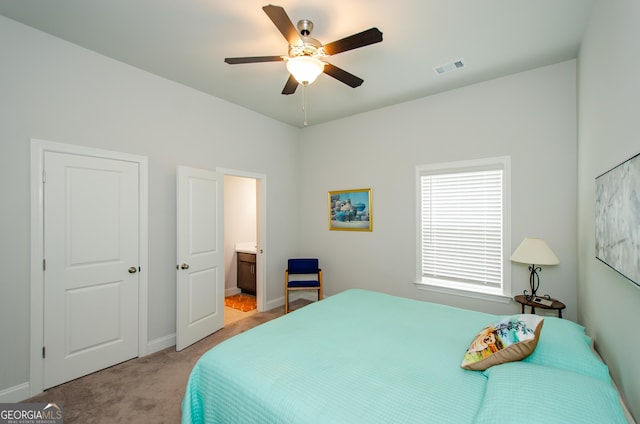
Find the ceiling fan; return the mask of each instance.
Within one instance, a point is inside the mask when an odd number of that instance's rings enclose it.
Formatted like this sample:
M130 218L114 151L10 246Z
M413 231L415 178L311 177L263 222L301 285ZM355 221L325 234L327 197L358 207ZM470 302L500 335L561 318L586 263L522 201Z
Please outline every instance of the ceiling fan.
M295 92L298 84L306 86L312 83L320 73L324 73L354 88L359 86L363 83L362 79L336 66L321 60L326 57L382 41L382 33L375 27L333 42L324 45L310 36L314 24L309 20L299 20L296 29L282 6L268 5L263 7L264 11L289 43L288 56L269 56L226 58L225 62L229 64L238 64L264 62L286 61L287 70L291 73L283 89L282 94L289 95Z

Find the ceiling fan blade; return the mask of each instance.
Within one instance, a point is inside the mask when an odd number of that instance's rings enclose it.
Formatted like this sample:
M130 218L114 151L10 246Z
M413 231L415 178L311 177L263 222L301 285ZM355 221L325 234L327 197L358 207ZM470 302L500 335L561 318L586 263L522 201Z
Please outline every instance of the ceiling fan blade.
M374 27L369 29L347 37L324 45L323 48L326 54L333 55L346 51L358 48L383 41L382 32L378 29Z
M289 95L295 93L296 90L298 85L298 81L290 74L288 79L283 89L281 94L285 95Z
M348 85L353 88L360 86L364 80L348 72L329 63L325 63L323 72L328 75Z
M299 44L301 41L300 37L295 27L288 16L283 7L271 5L263 6L264 11L288 42L290 44Z
M269 62L282 61L284 60L282 56L262 56L258 57L245 57L229 58L225 58L225 62L229 64L239 64L250 63Z

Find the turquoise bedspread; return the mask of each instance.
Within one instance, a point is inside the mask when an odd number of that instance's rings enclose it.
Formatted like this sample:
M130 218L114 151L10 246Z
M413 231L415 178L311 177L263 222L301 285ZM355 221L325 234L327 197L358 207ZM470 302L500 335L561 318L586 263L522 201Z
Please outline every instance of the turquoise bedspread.
M476 333L498 317L492 315L361 290L350 290L303 308L227 340L203 355L192 371L182 404L182 424L223 423L471 423L478 417L491 421L497 417L483 409L491 370L502 366L493 367L484 373L460 368L463 353ZM625 422L618 402L614 412L612 422ZM493 402L505 407L510 393L501 392L507 397ZM520 380L517 385L530 386L530 382ZM609 381L601 381L604 388L611 387ZM539 364L519 363L533 368ZM515 420L503 420L503 422L528 422ZM513 406L506 412L513 413Z

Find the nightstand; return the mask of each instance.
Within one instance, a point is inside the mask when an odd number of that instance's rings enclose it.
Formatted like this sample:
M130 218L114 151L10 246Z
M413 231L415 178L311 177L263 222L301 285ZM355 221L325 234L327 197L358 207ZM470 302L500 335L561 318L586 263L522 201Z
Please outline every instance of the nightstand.
M529 300L523 295L516 295L514 298L515 301L521 304L521 312L524 313L525 311L525 306L529 306L531 309L531 313L535 315L535 308L550 310L558 310L558 317L562 319L562 311L566 306L565 304L555 299L550 299L553 303L549 306L534 302L533 299Z

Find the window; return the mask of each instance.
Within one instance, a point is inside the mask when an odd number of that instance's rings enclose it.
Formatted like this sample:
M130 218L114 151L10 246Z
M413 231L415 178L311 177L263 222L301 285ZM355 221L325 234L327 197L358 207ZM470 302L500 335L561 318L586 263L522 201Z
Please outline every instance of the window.
M418 205L418 284L448 292L510 297L510 267L507 255L510 250L509 220L510 186L510 157L501 157L480 160L421 166L417 167Z

